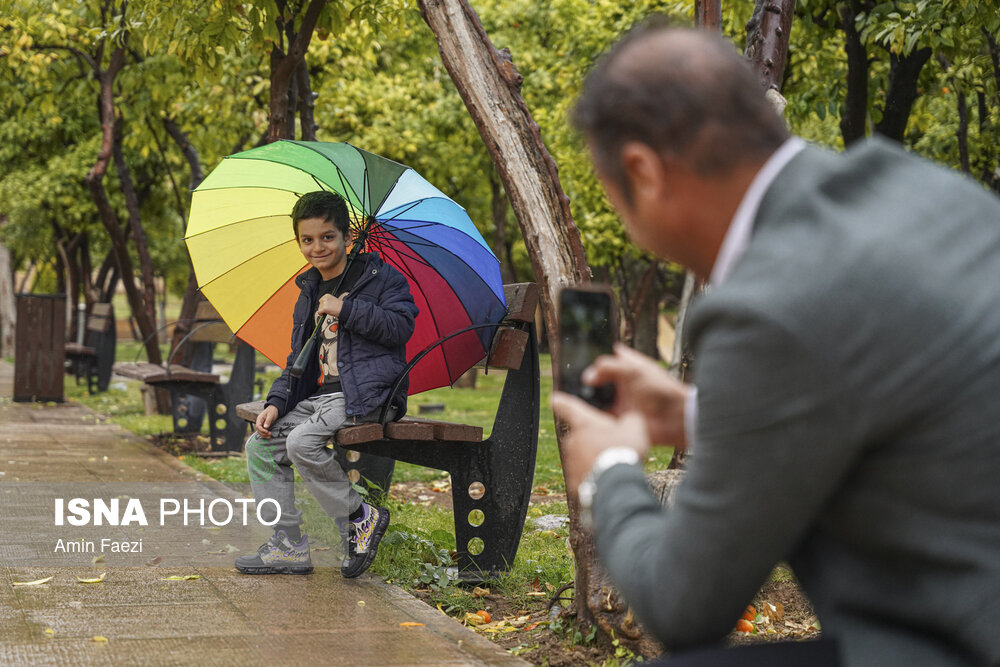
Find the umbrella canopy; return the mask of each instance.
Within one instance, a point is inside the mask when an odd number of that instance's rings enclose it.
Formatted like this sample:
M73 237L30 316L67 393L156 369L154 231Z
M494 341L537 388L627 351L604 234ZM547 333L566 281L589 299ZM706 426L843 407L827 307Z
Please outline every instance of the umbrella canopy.
M352 214L354 231L365 239L364 251L377 252L407 278L419 312L414 333L406 348L408 360L440 338L473 325L499 323L506 311L499 262L463 209L410 168L347 144L283 140L226 157L195 190L185 238L200 289L239 338L282 367L290 351L292 310L299 293L293 279L309 267L298 247L289 214L300 195L315 190L331 190L344 198ZM415 366L410 375L410 394L450 384L487 354L493 329L464 333L443 343Z

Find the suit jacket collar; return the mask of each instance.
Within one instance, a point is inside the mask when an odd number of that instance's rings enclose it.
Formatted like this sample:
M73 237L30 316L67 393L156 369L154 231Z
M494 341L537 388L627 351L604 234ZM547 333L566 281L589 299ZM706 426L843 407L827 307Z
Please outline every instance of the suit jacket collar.
M801 138L793 136L781 145L762 166L747 189L726 232L710 276L710 284L715 285L721 284L730 275L749 244L755 218L764 196L782 170L787 166L789 162L805 148L806 144Z

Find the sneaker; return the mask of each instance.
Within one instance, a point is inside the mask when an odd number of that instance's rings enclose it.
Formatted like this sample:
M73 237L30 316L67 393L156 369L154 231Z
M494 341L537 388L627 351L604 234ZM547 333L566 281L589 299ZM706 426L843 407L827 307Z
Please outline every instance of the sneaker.
M235 566L238 571L244 574L310 574L313 570L307 536L303 535L297 544L290 541L284 530L279 530L264 544L259 548L257 554L253 556L242 556L236 559Z
M390 518L389 511L385 508L370 506L370 511L367 519L359 523L350 523L349 527L350 535L348 542L348 554L343 563L341 570L344 578L355 578L367 570L375 559L379 543L386 531Z

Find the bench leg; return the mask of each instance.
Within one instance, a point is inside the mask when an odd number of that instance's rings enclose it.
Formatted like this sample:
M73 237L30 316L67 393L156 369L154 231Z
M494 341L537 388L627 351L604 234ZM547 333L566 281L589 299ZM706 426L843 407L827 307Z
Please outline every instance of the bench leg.
M392 482L395 464L393 459L345 449L336 445L335 450L335 458L345 471L352 482L360 485L370 493L375 495L371 502L378 500L380 496L387 496ZM370 496L364 499L369 501Z

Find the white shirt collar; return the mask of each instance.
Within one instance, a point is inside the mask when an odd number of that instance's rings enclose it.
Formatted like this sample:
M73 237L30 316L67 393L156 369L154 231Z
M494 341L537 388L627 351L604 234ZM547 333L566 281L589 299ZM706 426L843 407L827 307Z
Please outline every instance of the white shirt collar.
M779 173L807 144L801 138L792 136L774 152L757 173L745 193L726 232L710 276L710 284L719 285L730 275L749 244L754 220L763 197Z

